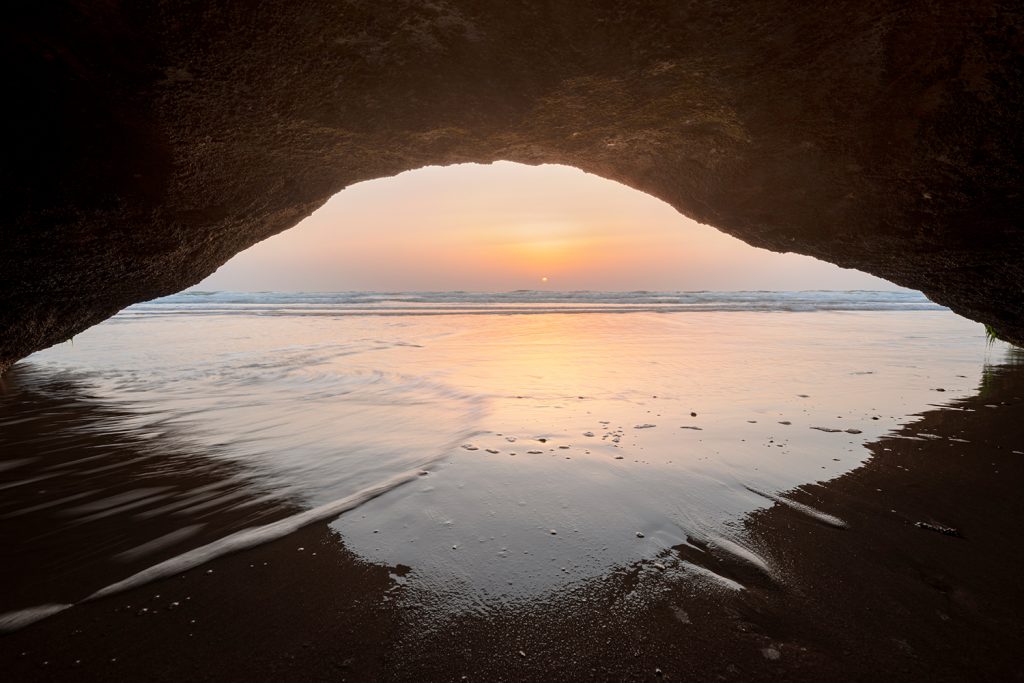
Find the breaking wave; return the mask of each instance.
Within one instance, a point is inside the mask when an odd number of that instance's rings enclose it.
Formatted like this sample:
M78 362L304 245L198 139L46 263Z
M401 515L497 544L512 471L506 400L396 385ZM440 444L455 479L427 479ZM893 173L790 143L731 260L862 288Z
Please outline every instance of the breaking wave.
M609 292L581 291L561 292L517 290L498 293L464 292L315 292L311 293L187 291L129 307L119 315L127 317L146 317L186 312L198 315L223 315L227 314L305 316L582 313L777 311L800 312L829 311L897 311L946 310L916 291L775 291Z

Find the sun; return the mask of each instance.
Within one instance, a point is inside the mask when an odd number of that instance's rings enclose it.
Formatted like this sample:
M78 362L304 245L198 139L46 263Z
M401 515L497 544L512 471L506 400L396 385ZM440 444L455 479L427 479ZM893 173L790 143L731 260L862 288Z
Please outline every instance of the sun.
M548 277L546 276L542 276L541 278L541 282L543 283L547 283L548 281Z

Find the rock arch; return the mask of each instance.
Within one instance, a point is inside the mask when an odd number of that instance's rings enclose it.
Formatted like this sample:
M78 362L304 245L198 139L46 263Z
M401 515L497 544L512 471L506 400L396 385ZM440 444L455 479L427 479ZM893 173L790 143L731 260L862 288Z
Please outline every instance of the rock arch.
M195 283L241 249L295 224L337 191L352 183L427 165L498 160L572 165L651 193L688 215L763 248L804 253L913 287L968 317L993 325L1007 340L1024 343L1024 235L1019 227L1024 146L1021 8L992 0L963 3L847 0L823 6L788 0L624 3L605 0L272 1L263 3L75 3L10 11L4 22L4 58L11 78L4 178L0 368L94 324L131 303L176 291Z

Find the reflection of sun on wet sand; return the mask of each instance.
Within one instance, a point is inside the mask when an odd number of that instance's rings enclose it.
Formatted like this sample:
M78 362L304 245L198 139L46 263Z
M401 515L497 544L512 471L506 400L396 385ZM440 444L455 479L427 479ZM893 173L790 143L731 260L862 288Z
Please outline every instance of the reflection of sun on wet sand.
M864 466L826 484L800 487L785 498L846 522L840 529L787 504L752 514L743 524L763 560L755 560L733 547L697 541L663 550L659 555L534 600L489 604L444 619L403 587L416 568L375 566L353 558L326 525L313 525L285 539L211 562L208 566L69 611L0 640L3 669L17 681L81 673L100 679L240 678L266 674L281 679L501 680L601 679L690 678L698 680L768 678L790 680L1012 680L1019 672L1019 611L1024 602L1024 588L1019 581L1019 520L1024 518L1022 433L1024 418L1024 366L990 367L980 394L924 413L921 419L869 445L874 457ZM957 537L935 532L917 522L956 529ZM707 582L694 581L687 565L706 572Z

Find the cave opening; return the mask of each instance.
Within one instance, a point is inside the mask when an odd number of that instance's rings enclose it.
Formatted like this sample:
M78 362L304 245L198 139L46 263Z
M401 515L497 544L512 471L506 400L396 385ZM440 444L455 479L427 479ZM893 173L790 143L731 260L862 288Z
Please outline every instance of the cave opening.
M339 192L299 224L238 254L193 289L240 291L465 291L494 292L531 289L553 291L698 291L903 290L883 279L798 254L782 254L752 247L729 235L688 218L660 200L616 182L566 166L499 162L427 167L355 185Z

